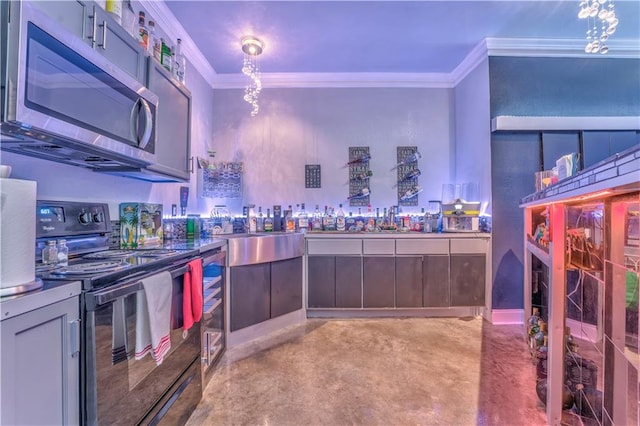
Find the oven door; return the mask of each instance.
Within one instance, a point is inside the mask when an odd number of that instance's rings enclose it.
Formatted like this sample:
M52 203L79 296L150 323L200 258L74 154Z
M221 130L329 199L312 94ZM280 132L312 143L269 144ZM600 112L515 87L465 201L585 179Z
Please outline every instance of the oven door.
M83 374L84 395L83 416L87 424L138 424L151 413L158 410L158 405L166 405L166 392L171 389L184 393L186 387L193 381L194 387L200 388L197 392L188 391L185 395L191 395L192 401L186 403L182 397L180 406L195 406L201 398L200 358L201 346L201 324L196 322L188 332L183 332L183 278L187 267L182 264L171 269L172 281L170 350L158 366L150 355L135 361L136 322L138 298L143 290L139 278L128 282L85 294L85 304ZM198 373L196 380L186 380L184 387L178 384L180 378L195 362Z

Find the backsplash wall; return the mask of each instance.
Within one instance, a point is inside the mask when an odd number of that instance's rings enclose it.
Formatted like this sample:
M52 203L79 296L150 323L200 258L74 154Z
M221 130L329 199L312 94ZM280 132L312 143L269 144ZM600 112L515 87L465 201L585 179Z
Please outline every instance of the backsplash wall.
M390 169L396 164L396 146L417 146L423 156L417 164L422 172L418 184L425 189L419 196L419 206L412 209L418 211L429 199L441 199L442 184L451 182L454 177L454 102L452 89L356 88L288 89L263 89L260 98L260 113L252 119L249 106L243 99L243 91L234 89L214 90L213 146L216 153L215 161L242 161L245 166L243 199L237 200L207 199L208 205L224 203L236 211L244 204L254 204L265 209L275 204L289 205L305 202L309 211L317 204L337 206L341 203L348 206L348 146L368 146L372 157L369 165L374 175L370 178L371 206L382 208L397 204L396 182L397 174ZM321 189L305 189L304 164L321 164Z

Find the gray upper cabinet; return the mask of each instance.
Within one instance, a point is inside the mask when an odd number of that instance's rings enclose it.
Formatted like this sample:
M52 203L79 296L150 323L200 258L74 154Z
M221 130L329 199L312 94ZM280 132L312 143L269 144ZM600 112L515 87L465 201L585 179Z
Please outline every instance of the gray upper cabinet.
M5 320L1 324L1 339L2 345L0 394L1 398L0 423L6 425L27 425L44 424L71 425L80 423L80 413L79 298L75 296Z
M34 6L43 12L79 38L85 38L85 20L88 14L87 10L91 8L93 3L74 0L70 1L39 1L31 2Z
M94 2L90 1L83 1L74 0L70 1L44 1L32 2L35 6L72 33L83 40L108 59L116 66L129 74L141 83L145 84L145 69L147 53L140 47L136 39L120 26L110 15Z
M156 164L146 167L151 170L176 179L167 179L167 181L188 181L190 173L189 169L191 124L191 93L184 85L172 78L171 74L150 56L148 62L148 88L158 96L159 101L156 119L156 144L155 148Z
M85 27L86 29L85 40L89 41L96 50L121 69L129 74L144 85L145 79L145 70L147 53L130 34L110 17L105 11L95 4L88 4L88 13Z

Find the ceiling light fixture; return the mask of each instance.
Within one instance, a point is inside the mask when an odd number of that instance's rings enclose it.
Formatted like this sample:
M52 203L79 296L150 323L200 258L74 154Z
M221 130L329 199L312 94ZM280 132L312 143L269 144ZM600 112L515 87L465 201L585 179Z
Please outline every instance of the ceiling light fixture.
M257 115L259 111L258 96L262 88L260 77L260 71L258 61L258 56L263 52L264 44L261 40L253 36L247 36L242 38L241 43L241 47L244 54L244 60L242 70L243 74L247 75L251 80L245 88L244 100L252 106L251 116L253 117Z
M586 53L596 53L605 54L610 50L606 43L610 36L615 33L619 21L616 16L615 9L614 0L580 0L580 10L577 16L581 19L586 19L587 23L586 41L587 43L584 49Z

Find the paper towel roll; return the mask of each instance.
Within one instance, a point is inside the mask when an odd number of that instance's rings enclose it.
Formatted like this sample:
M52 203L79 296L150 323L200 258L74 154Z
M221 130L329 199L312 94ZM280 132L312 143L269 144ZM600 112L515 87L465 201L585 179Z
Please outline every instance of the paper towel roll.
M0 178L0 288L12 287L29 283L35 279L35 243L36 209L36 182L16 179Z

